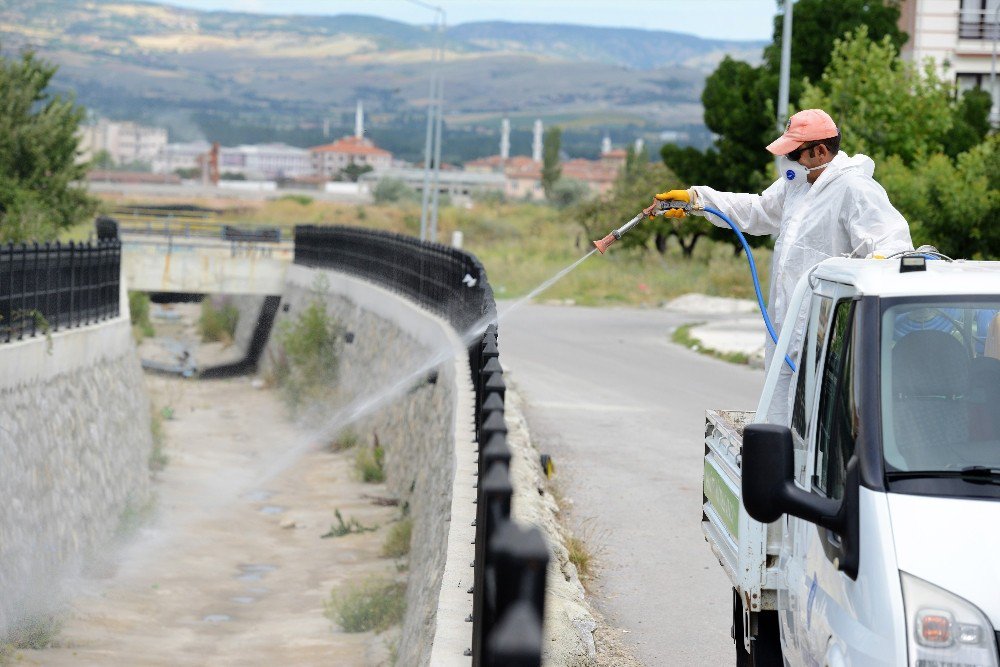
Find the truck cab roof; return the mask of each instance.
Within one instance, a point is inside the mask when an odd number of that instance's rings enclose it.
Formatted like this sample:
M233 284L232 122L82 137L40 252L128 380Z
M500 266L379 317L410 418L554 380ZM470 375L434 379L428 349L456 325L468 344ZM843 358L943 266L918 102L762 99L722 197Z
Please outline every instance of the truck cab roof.
M901 263L899 258L887 259L863 259L829 258L817 266L813 274L817 278L837 283L852 285L863 295L887 297L907 296L967 294L971 295L1000 294L1000 262L956 260L926 260L926 270L900 272Z

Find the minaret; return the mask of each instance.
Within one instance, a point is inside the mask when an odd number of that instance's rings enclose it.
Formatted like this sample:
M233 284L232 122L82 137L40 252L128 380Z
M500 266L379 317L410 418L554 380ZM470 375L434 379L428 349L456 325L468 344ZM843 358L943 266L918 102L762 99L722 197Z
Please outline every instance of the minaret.
M606 134L602 140L601 145L601 154L603 155L611 152L612 146L610 136Z
M510 123L508 118L503 118L501 126L500 155L502 160L506 160L509 158L510 148Z
M634 146L634 151L636 155L640 154L644 147L644 140L641 136L635 139Z
M358 100L357 104L355 122L355 137L358 139L362 139L364 135L364 117L363 104L361 100Z
M532 161L542 163L543 145L543 125L541 119L536 119L533 128Z

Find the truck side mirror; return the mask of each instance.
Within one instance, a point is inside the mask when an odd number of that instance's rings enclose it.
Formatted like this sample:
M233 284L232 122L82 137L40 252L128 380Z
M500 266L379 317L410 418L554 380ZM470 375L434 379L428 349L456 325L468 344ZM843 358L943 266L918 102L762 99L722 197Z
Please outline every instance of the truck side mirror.
M743 503L750 517L763 523L769 523L777 520L786 513L835 531L841 502L819 496L799 488L794 482L794 454L791 432L788 427L769 424L751 424L746 426L743 436L741 485Z

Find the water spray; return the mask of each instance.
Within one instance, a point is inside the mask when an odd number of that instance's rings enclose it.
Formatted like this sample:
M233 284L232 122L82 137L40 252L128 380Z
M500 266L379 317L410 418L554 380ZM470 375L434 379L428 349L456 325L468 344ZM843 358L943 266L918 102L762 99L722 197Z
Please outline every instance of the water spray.
M604 254L608 247L615 242L645 218L663 215L670 217L679 217L694 212L703 212L713 214L727 223L737 236L742 246L748 261L759 308L768 332L772 340L776 345L778 337L765 307L755 261L751 250L742 232L731 219L719 210L681 200L662 200L655 203L642 211L629 221L600 240L593 241L598 251ZM795 364L786 353L785 361L794 373L796 369Z

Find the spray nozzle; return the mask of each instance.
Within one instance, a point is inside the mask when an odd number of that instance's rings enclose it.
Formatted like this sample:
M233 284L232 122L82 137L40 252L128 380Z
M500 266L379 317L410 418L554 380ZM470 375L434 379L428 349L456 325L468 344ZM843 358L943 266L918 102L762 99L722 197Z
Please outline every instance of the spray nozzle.
M687 213L698 210L703 210L703 207L681 200L665 200L657 202L643 210L632 219L600 240L592 242L603 255L609 246L619 239L645 217L654 217L660 215L666 215L668 211L679 210Z

